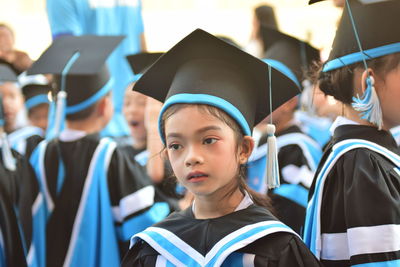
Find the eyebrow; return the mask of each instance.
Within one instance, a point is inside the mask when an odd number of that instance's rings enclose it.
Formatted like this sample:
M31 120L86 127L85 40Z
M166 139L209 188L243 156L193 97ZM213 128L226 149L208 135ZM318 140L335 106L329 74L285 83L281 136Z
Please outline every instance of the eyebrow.
M196 134L200 134L206 132L210 130L221 130L221 128L217 126L211 125L212 126L207 126L200 129L196 130ZM175 137L176 138L181 138L182 136L181 134L172 132L173 133L169 133L166 137L167 138Z

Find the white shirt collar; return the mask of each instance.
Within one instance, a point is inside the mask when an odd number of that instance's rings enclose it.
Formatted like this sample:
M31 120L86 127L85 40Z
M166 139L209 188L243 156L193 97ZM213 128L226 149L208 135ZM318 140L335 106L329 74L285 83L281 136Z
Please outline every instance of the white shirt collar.
M334 122L332 124L330 128L330 132L332 136L336 128L343 125L359 125L359 123L352 120L344 117L342 116L338 116Z
M247 208L254 203L249 194L246 190L245 193L245 194L242 200L239 204L234 211L237 211L242 210ZM195 201L193 201L192 206L192 211L194 214L195 208Z
M82 138L88 134L84 131L77 130L71 129L66 128L61 132L59 136L59 140L65 142L70 142L75 141Z

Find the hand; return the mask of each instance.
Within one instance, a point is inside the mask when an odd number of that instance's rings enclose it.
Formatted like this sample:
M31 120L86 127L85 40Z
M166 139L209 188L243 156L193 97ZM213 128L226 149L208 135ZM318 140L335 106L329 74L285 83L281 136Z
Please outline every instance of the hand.
M162 103L161 102L150 97L148 97L146 101L145 113L144 118L144 123L148 133L150 133L154 131L154 129L157 134L158 126L158 117L162 107Z

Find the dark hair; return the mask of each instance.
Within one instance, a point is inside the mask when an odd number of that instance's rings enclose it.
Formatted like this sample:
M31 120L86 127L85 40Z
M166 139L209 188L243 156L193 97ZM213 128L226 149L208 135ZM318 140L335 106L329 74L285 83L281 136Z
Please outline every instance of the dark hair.
M75 113L66 115L66 119L72 121L77 121L86 119L92 115L96 109L98 105L99 102L103 99L110 96L111 92L109 92L99 100L90 106L85 109L82 110Z
M355 70L356 71L364 68L363 62L359 62L342 68L327 72L322 72L323 64L320 64L314 67L314 72L311 76L311 80L316 84L319 84L320 90L327 95L331 95L336 99L346 104L351 104L354 93L353 83ZM368 67L374 70L379 75L383 76L400 65L400 53L393 54L373 59L368 61Z
M265 5L261 5L257 7L256 7L254 12L257 19L260 24L261 25L269 27L273 29L278 29L278 25L276 19L274 10L271 6Z
M219 119L227 125L233 130L235 134L236 144L236 151L243 140L244 136L243 132L237 123L225 112L213 106L202 104L195 104L201 112L205 112ZM227 196L232 195L238 186L240 190L243 193L247 191L256 205L264 207L272 211L272 207L270 198L268 196L260 194L249 188L249 187L246 183L245 165L240 165L238 175L237 186L230 192L228 192ZM162 134L165 135L165 121L178 111L184 108L189 106L193 106L193 104L175 104L168 108L164 113L162 117L161 129Z

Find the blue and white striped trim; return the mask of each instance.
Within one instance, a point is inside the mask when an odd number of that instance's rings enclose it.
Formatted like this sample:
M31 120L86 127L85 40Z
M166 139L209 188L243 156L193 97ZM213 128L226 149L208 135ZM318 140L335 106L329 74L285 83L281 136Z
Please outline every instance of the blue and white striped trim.
M69 245L67 253L64 262L64 266L70 266L75 248L79 240L79 232L82 225L82 221L86 204L90 189L92 185L93 177L100 154L106 149L105 154L105 161L101 164L106 167L106 174L113 153L117 145L116 143L107 138L100 139L100 141L94 153L90 163L86 179L84 185L79 205L75 219L72 231Z
M224 111L229 115L236 121L243 131L246 136L251 136L251 129L242 113L235 106L224 99L216 96L205 94L189 94L184 93L178 94L172 96L166 100L160 112L158 121L159 127L159 132L162 140L164 144L166 143L164 135L161 131L162 117L164 112L171 106L175 104L204 104L216 107Z
M22 155L25 155L26 149L26 139L32 136L37 135L43 137L45 133L41 128L33 126L27 126L22 128L15 131L8 135L8 140L10 144L11 148L15 150Z
M322 71L325 72L331 71L346 66L363 61L364 60L368 60L376 58L383 56L400 52L400 42L395 43L382 46L362 51L365 53L357 52L340 57L327 62L324 66Z
M41 104L48 104L51 102L46 94L39 94L29 99L25 102L25 106L27 110L29 110Z
M220 266L227 257L232 253L242 248L263 237L273 233L282 232L286 232L298 235L287 226L278 221L264 221L261 222L245 226L229 234L216 243L206 255L205 257L186 243L173 233L165 229L157 227L149 227L144 231L133 236L131 240L131 247L140 239L145 241L170 262L177 266Z
M83 110L89 107L94 104L98 101L109 92L110 92L114 84L114 82L113 78L110 78L108 82L98 91L93 95L87 99L75 105L69 106L66 107L66 109L65 113L68 114L73 114Z
M375 143L359 139L347 139L349 140L342 141L333 146L332 151L320 171L316 179L315 191L308 204L306 216L304 235L304 240L306 244L318 259L320 259L322 247L321 226L321 220L320 215L324 185L326 179L329 173L340 157L349 151L360 148L365 148L371 150L384 156L389 160L393 162L396 166L400 166L400 156L387 149L384 147L380 146Z

